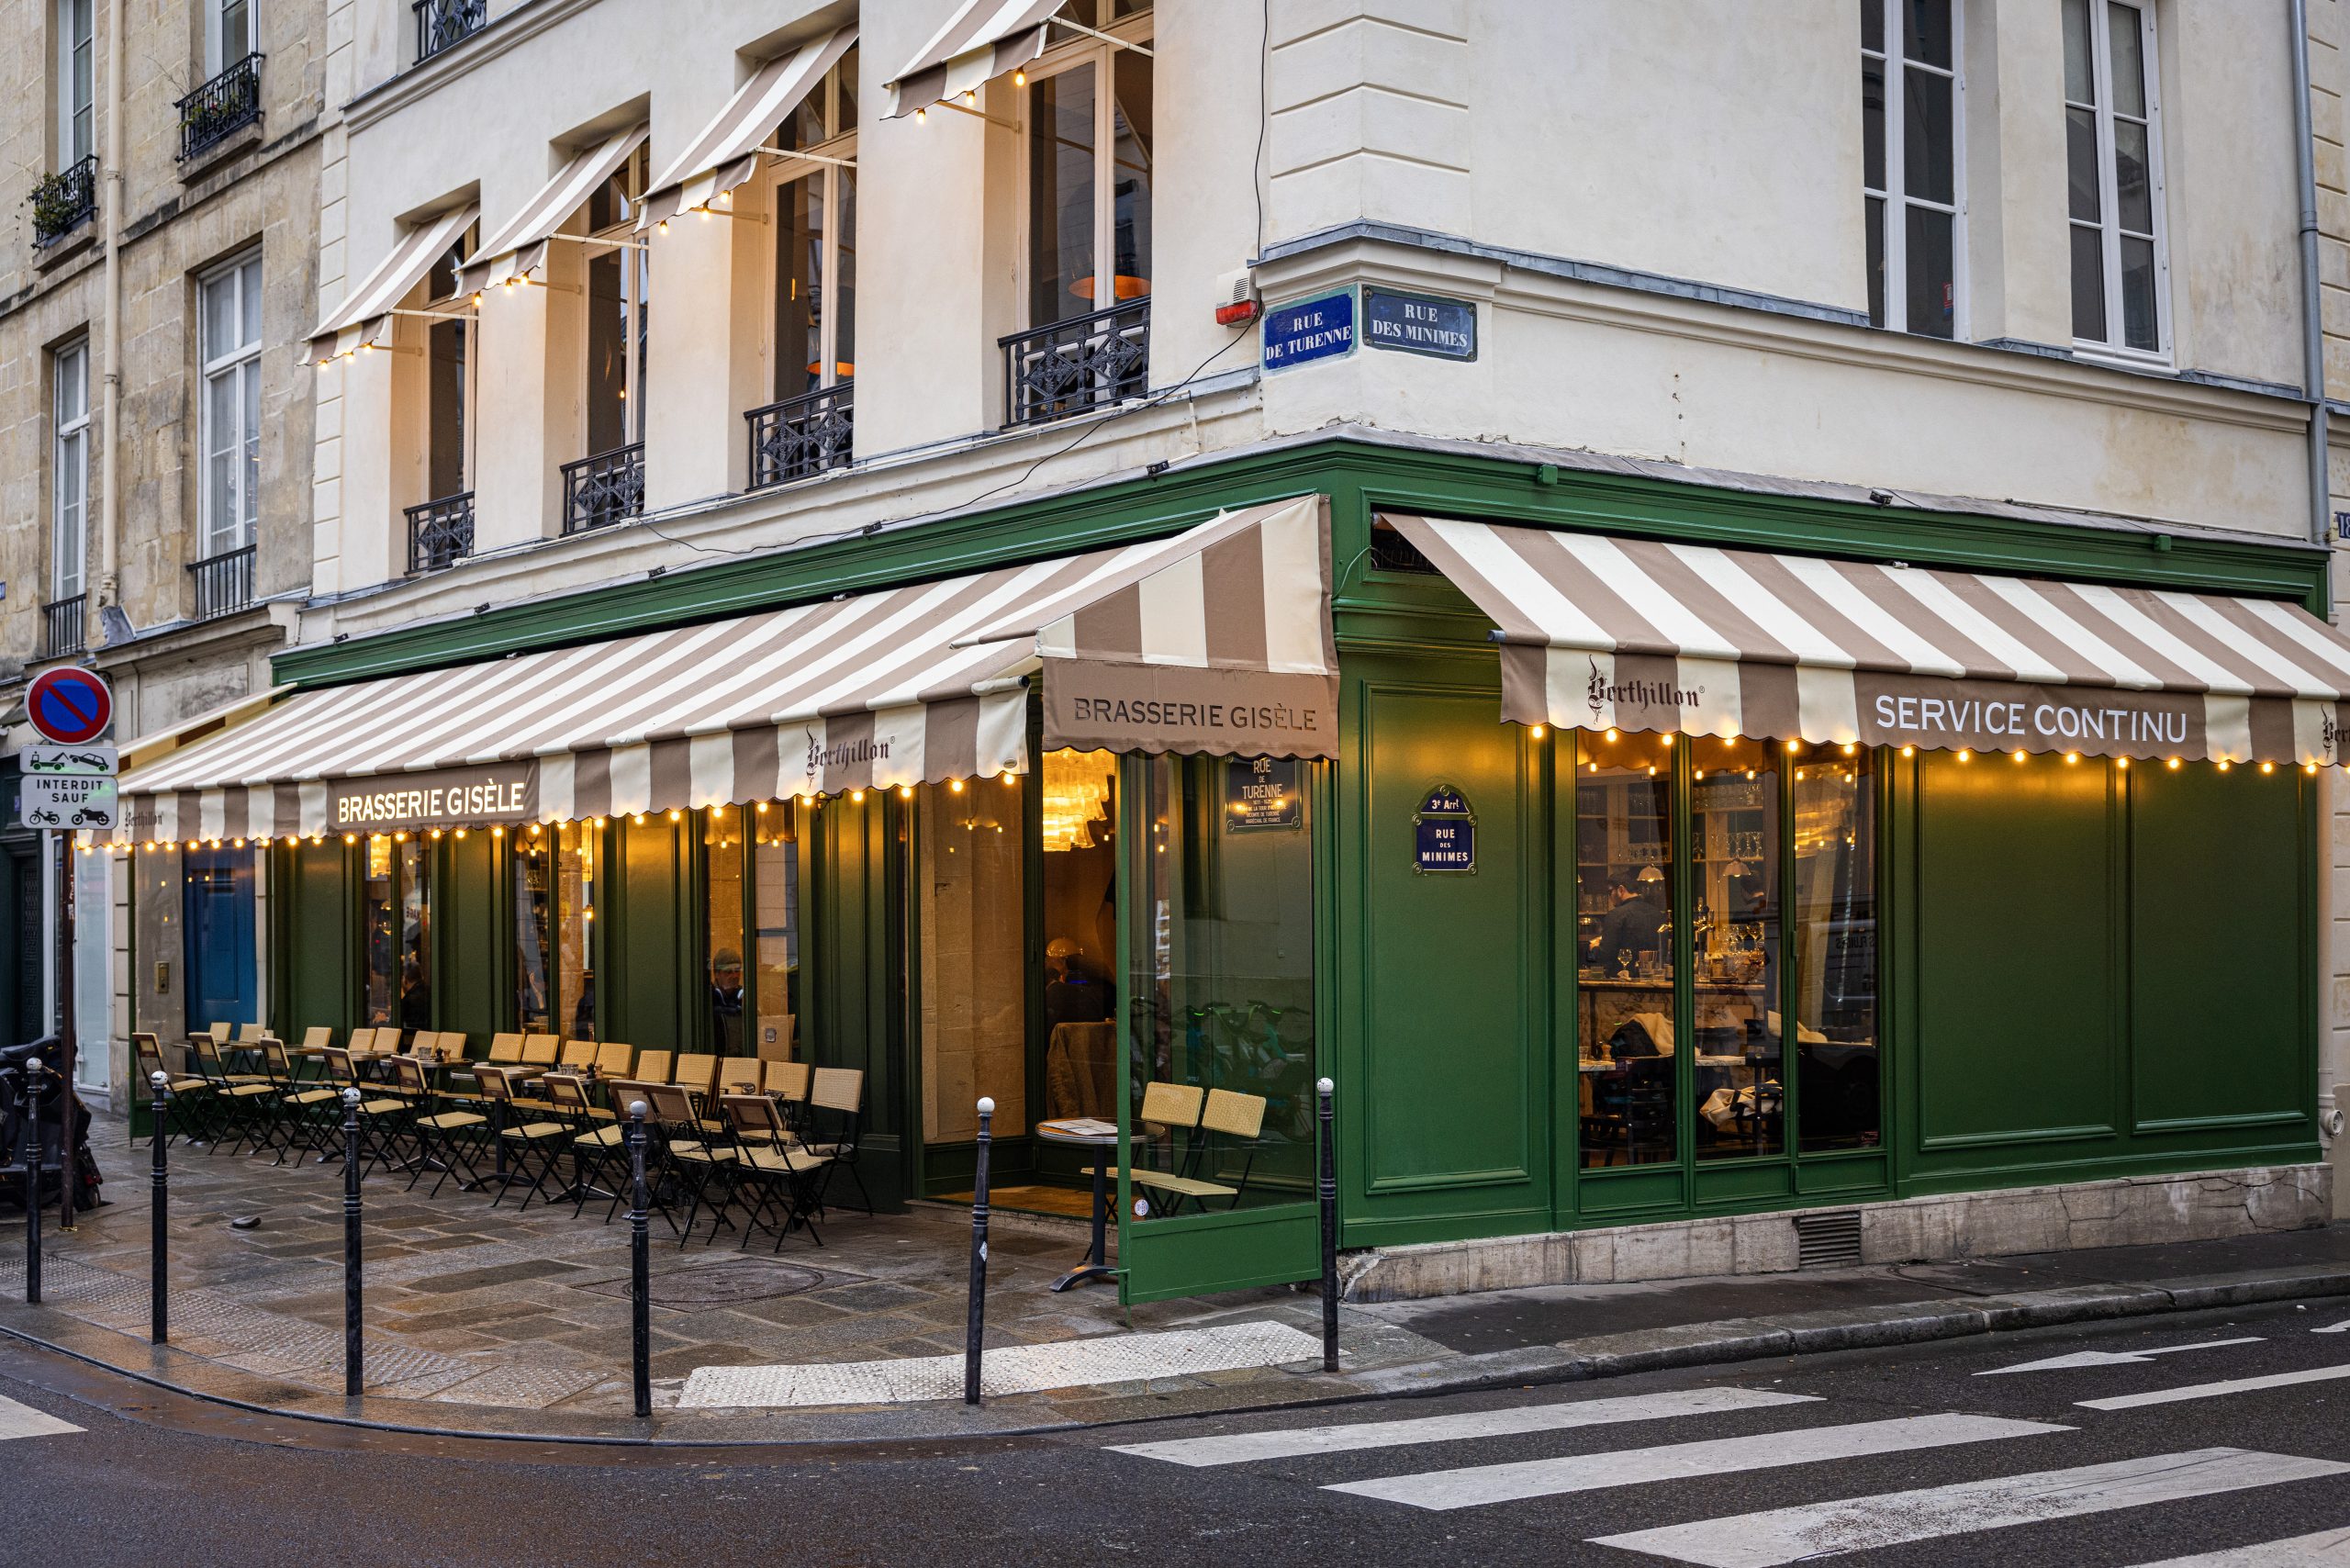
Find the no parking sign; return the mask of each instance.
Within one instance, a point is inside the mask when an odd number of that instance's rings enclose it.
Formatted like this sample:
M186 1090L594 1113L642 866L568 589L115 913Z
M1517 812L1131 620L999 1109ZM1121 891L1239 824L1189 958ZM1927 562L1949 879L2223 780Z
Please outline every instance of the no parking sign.
M62 745L82 745L97 738L109 725L112 711L111 694L106 683L94 672L69 666L48 669L31 681L26 699L28 721L45 739Z

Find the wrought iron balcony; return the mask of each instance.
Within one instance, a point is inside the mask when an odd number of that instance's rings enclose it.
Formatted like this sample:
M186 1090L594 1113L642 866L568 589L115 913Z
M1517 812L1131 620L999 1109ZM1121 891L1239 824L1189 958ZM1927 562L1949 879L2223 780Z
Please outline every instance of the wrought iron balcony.
M473 554L476 521L474 492L466 491L406 509L408 530L408 571L412 574L443 569Z
M33 218L35 246L46 248L94 218L96 209L97 160L95 152L37 182L29 198Z
M419 63L451 47L482 28L487 19L487 0L413 0L417 28L416 59Z
M1148 296L1099 311L1000 339L1005 360L1005 423L1007 427L1049 421L1142 396L1147 387L1147 332L1149 302Z
M43 634L39 656L43 659L54 659L82 653L85 646L85 619L86 593L54 600L43 607Z
M844 384L748 411L749 487L755 489L805 477L852 464L853 385Z
M563 532L569 534L610 525L641 514L643 498L643 444L639 442L563 465L564 495Z
M205 620L225 615L248 607L253 600L255 546L249 545L189 563L187 568L195 587L195 618Z
M260 82L263 54L253 51L178 101L181 127L181 150L176 157L183 162L214 148L243 127L259 122L262 118Z

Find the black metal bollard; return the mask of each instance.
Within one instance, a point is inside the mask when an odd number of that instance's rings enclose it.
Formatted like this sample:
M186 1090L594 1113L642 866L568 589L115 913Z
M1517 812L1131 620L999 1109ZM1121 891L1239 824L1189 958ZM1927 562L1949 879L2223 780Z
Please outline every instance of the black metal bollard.
M1319 1138L1319 1187L1322 1263L1323 1363L1326 1373L1338 1372L1338 1312L1337 1182L1334 1141L1334 1081L1325 1076L1316 1084Z
M18 1150L19 1163L24 1170L23 1189L27 1210L26 1302L30 1305L41 1303L42 1218L43 1172L46 1162L45 1133L40 1113L40 1091L45 1066L37 1056L28 1059L24 1070L27 1085L30 1148Z
M159 1070L151 1075L152 1092L151 1131L151 1342L160 1345L168 1342L167 1213L168 1200L166 1074Z
M356 1397L362 1394L364 1383L361 1186L361 1160L358 1112L361 1096L355 1086L342 1089L344 1148L344 1219L346 1396Z
M648 1106L639 1099L630 1103L628 1134L632 1183L631 1226L632 1309L633 1409L637 1417L647 1418L651 1414L649 1297L649 1196L645 1170L645 1121Z
M979 1124L975 1169L965 1365L965 1404L974 1406L980 1404L981 1391L985 1292L988 1259L989 1194L992 1114L995 1107L991 1097L981 1097L977 1103Z

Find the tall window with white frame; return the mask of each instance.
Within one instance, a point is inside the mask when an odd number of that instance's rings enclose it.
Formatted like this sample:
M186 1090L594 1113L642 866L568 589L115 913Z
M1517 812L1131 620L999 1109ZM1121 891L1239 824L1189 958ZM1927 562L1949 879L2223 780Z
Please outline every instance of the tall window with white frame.
M1150 17L1125 0L1072 0L1058 16L1077 26L1053 28L1049 50L1026 74L1024 127L1024 332L1007 340L1007 423L1024 423L1060 417L1141 394L1148 384L1146 353L1151 256L1154 128Z
M198 617L236 610L251 600L259 478L261 367L262 257L256 251L215 269L199 279L201 381L199 420L202 478L200 494L202 559L194 565Z
M1868 296L1871 324L1890 330L1948 339L1957 336L1962 255L1958 143L1962 99L1958 60L1958 7L1950 0L1860 0Z
M2073 336L2077 345L2133 354L2160 355L2167 352L2167 314L2155 22L2153 6L2117 0L2063 0L2062 16L2066 126Z
M566 531L597 526L635 514L642 505L649 305L648 255L634 228L648 178L648 150L641 145L588 198L586 228L590 238L602 241L587 261L582 464L566 465Z
M56 98L58 114L57 166L63 169L94 153L94 18L95 0L56 0L59 52Z
M245 59L255 48L253 7L256 0L206 0L205 70L208 80Z
M86 338L55 351L51 361L53 433L49 615L44 630L44 656L70 653L83 645L85 622L83 608L85 587L86 524L89 471L89 351Z
M439 317L425 326L425 372L422 380L424 449L421 454L424 500L407 509L409 571L440 570L473 554L475 520L472 488L476 358L472 352L475 320L459 290L459 264L480 248L479 224L476 222L431 266L423 290L427 314Z
M793 154L777 162L771 209L775 218L770 343L773 404L750 413L750 483L753 488L801 478L852 461L851 385L855 375L856 76L858 51L852 47L778 129L775 145Z

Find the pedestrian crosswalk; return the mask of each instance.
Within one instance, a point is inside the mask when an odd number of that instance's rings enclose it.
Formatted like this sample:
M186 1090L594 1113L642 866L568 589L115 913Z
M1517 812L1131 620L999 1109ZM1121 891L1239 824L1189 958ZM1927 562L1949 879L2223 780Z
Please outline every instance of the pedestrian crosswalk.
M26 1405L0 1396L0 1440L69 1434L83 1431L81 1428L52 1417Z
M1579 1531L1594 1548L1706 1568L1760 1568L2324 1479L2350 1476L2350 1462L2232 1447L2184 1448L2094 1463L2068 1462L2059 1438L2081 1426L1950 1411L1859 1420L1841 1419L1832 1399L1766 1389L1714 1387L1582 1400L1555 1400L1398 1419L1339 1422L1113 1446L1120 1455L1190 1467L1271 1465L1329 1494L1431 1511L1466 1510L1574 1494L1604 1494L1592 1526L1623 1524L1626 1503L1656 1510L1639 1528ZM2350 1528L2174 1559L2144 1568L2350 1568ZM1919 1466L1908 1466L1900 1489L1818 1499L1852 1463L1938 1451L1964 1478L1918 1486ZM1770 1485L1775 1473L1805 1502L1687 1518L1690 1496L1718 1500L1743 1486ZM1438 1467L1398 1462L1402 1451L1456 1462ZM1529 1446L1576 1448L1581 1450L1526 1459ZM1601 1446L1620 1428L1654 1437ZM1346 1468L1380 1472L1332 1480Z

